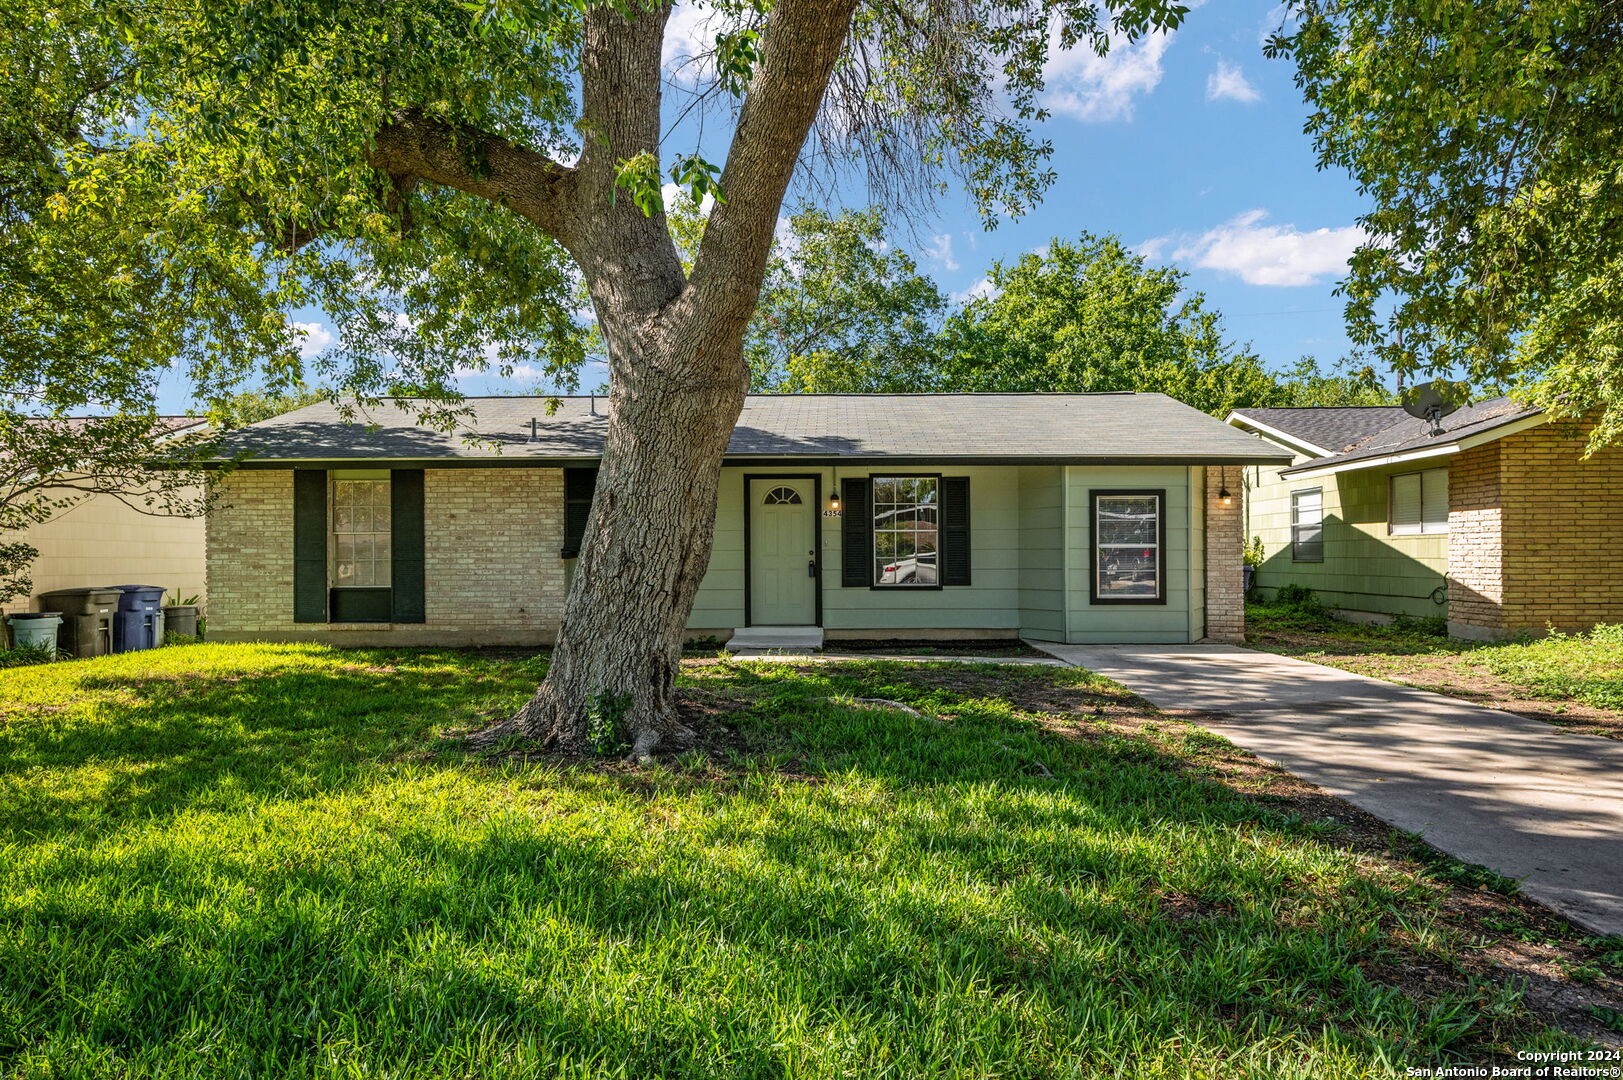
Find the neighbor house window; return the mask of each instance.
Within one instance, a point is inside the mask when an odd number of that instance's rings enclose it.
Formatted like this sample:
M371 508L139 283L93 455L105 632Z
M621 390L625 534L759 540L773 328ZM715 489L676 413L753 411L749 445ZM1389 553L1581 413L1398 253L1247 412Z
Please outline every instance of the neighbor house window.
M339 473L332 481L332 540L333 550L331 583L334 588L387 587L391 584L391 540L392 536L390 482L386 477L348 478Z
M1390 477L1389 498L1389 534L1394 535L1440 534L1448 532L1448 471L1445 467L1423 471L1396 475Z
M874 584L882 586L917 587L939 585L939 476L872 477L873 519Z
M1164 496L1162 492L1094 492L1093 499L1094 564L1093 599L1094 603L1162 603L1164 570Z
M1316 488L1291 492L1292 560L1296 562L1323 562L1323 498L1322 489Z

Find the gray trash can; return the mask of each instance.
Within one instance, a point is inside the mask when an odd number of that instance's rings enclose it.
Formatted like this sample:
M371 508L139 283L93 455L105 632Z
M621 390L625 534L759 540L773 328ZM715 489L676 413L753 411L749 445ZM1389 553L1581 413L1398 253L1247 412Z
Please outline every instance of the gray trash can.
M9 616L7 621L11 629L14 647L41 647L56 651L58 630L62 622L62 615L52 612L37 613L19 613Z
M100 587L57 590L39 596L40 610L60 613L65 617L59 633L59 647L77 657L86 658L103 655L112 651L113 621L123 594L117 589Z
M188 637L197 637L199 610L197 605L171 605L162 608L165 633L171 632Z

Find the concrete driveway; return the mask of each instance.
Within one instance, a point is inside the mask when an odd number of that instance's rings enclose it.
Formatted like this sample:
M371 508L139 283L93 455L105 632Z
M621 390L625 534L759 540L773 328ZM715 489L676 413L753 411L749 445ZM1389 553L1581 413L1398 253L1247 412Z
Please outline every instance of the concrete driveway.
M1166 710L1199 710L1213 715L1201 723L1239 745L1453 855L1522 881L1523 892L1598 934L1623 934L1623 741L1569 733L1539 721L1304 661L1232 646L1080 646L1031 643L1055 656L1113 679Z

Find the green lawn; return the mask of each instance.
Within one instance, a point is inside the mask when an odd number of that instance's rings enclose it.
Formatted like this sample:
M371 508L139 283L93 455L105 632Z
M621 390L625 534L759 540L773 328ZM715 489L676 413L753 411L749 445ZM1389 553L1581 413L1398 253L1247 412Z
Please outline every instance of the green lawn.
M1444 917L1454 890L1432 874L1332 843L1332 823L1296 817L1217 784L1206 754L1231 753L1208 735L1150 714L1119 690L1072 669L850 664L809 667L690 661L683 694L713 746L653 769L466 755L444 735L513 709L543 670L544 659L444 652L337 651L315 646L196 646L0 671L0 1074L9 1077L889 1077L1346 1077L1401 1075L1405 1066L1585 1044L1532 1016L1514 989L1470 973L1475 948ZM850 704L850 695L905 700L927 715ZM1616 948L1587 977L1615 978ZM1137 717L1140 733L1118 731L1111 718Z
M1276 605L1248 605L1248 641L1255 646L1430 689L1476 698L1595 734L1623 738L1623 625L1603 625L1586 634L1494 642L1472 642L1449 638L1421 623L1373 626L1344 622L1323 611Z

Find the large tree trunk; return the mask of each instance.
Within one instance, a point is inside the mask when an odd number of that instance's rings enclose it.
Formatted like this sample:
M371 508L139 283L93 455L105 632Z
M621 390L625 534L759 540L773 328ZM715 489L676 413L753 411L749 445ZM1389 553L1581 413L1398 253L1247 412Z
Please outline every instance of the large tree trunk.
M608 349L612 381L608 431L592 510L549 674L528 705L482 737L519 734L571 752L628 748L637 759L686 735L676 715L674 683L687 619L711 552L720 464L742 406L748 372L742 358L742 339L753 311L787 184L845 39L855 0L779 0L768 19L758 63L740 112L721 182L725 194L710 218L690 275L684 273L662 213L645 217L615 182L621 163L660 144L659 62L668 1L628 19L608 4L587 8L582 66L582 112L593 123L575 170L534 162L501 140L485 140L483 174L461 174L446 139L410 120L385 131L378 165L411 176L430 175L511 205L565 244L583 271Z
M720 463L742 405L744 385L731 364L704 364L708 372L669 356L642 356L625 378L616 380L611 400L608 441L600 468L590 528L583 542L548 678L514 719L516 732L568 751L624 751L643 759L659 743L681 744L689 735L676 716L674 687L687 619L711 553Z

